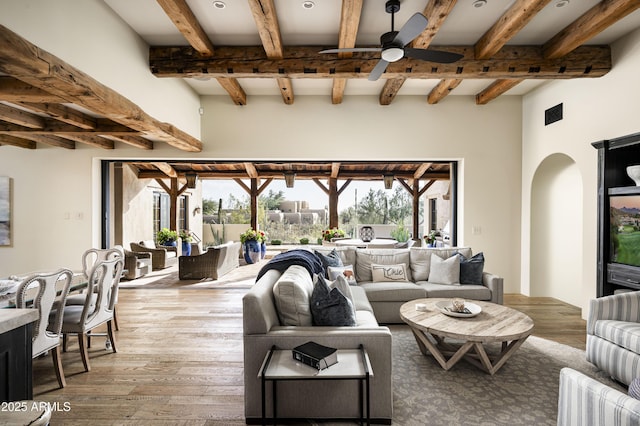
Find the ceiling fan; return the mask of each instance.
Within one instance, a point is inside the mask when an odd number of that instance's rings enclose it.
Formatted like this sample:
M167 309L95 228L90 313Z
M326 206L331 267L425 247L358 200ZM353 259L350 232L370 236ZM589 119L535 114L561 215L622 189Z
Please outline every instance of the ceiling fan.
M427 18L420 13L414 14L404 25L399 31L394 31L394 14L400 10L400 0L388 0L385 5L386 12L391 14L391 31L383 34L380 38L381 47L375 48L344 48L324 50L318 53L366 52L381 52L381 58L369 75L368 80L375 81L379 79L386 69L389 63L398 61L404 57L414 58L432 62L443 63L451 63L457 61L464 56L456 53L426 49L420 49L405 47L424 31L427 26L428 22Z

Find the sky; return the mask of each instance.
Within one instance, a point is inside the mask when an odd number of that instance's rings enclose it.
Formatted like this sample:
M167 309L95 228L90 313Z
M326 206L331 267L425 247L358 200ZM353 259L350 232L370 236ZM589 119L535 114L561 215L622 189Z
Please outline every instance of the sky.
M316 183L311 180L296 180L293 188L286 188L284 180L273 180L261 195L267 195L270 189L275 192L282 190L287 201L308 201L310 209L320 209L328 207L328 197L320 188ZM228 208L227 202L230 193L237 198L241 199L248 195L234 180L203 180L203 198L215 200L223 199L223 208ZM352 181L344 191L340 194L339 201L338 210L341 211L355 204L356 190L358 200L361 200L372 188L375 192L379 189L385 190L382 180L378 181ZM395 190L395 186L399 184L395 181L393 190L387 190L390 194ZM338 188L339 190L344 181L338 181ZM245 183L249 185L248 179Z

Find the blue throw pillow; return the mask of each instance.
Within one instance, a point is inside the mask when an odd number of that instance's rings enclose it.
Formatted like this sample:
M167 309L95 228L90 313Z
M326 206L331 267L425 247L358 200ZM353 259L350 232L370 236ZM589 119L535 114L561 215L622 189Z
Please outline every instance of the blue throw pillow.
M457 254L460 258L460 284L473 284L482 285L482 281L484 265L485 260L482 252L481 252L468 259L458 252Z
M337 267L344 266L340 256L334 248L328 255L324 255L316 250L314 252L316 256L320 259L324 267L325 271L326 271L328 267Z
M318 274L315 279L314 286L310 301L310 307L314 326L356 326L355 308L349 299L339 289L335 287L331 289L327 283L324 277Z

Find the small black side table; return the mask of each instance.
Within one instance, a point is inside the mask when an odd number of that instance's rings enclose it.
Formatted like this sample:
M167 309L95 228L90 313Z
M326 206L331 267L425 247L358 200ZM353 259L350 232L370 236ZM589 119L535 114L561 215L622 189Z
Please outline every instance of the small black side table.
M318 370L294 360L291 350L280 350L273 346L266 355L258 375L261 380L262 392L262 424L266 426L266 381L272 381L273 425L277 423L277 381L311 380L358 380L359 386L360 424L366 420L366 424L370 426L370 379L373 373L367 351L361 344L358 349L338 349L338 363L322 370Z

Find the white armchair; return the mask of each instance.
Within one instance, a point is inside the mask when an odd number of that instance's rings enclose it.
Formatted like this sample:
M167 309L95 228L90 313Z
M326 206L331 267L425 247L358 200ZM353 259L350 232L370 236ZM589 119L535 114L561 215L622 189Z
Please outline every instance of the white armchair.
M612 295L591 300L587 322L586 359L615 379L627 385L635 378L640 376L640 290Z
M640 401L579 372L569 368L563 368L560 374L557 426L593 426L636 425L640 424Z

